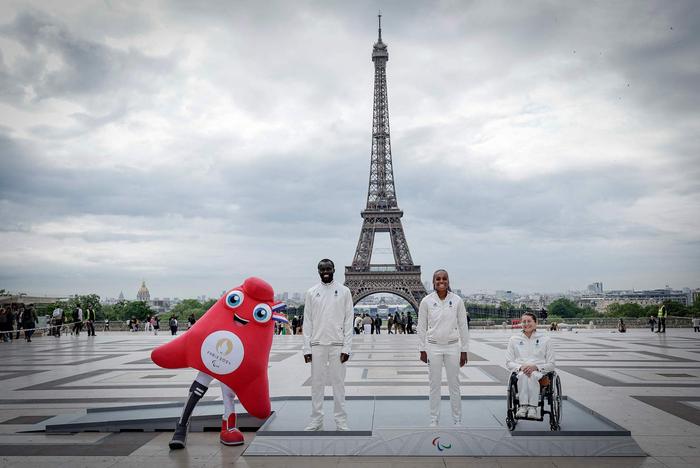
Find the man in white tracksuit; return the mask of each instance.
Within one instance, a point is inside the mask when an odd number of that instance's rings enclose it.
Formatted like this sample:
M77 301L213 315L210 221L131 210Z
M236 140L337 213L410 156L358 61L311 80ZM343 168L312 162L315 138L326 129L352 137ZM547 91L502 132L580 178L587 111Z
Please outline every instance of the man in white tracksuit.
M449 290L449 278L446 270L437 270L433 276L434 292L425 297L420 303L418 317L417 332L419 339L420 360L429 364L430 399L430 427L438 426L440 409L442 373L443 365L446 372L450 395L453 423L457 425L461 424L462 416L461 396L459 376L460 368L467 364L468 340L468 333L466 308L461 298Z
M323 430L323 404L325 384L329 379L333 388L334 402L334 415L337 431L349 431L345 406L345 392L344 385L346 369L346 362L350 356L353 331L353 304L351 292L347 287L332 280L335 271L333 261L324 259L319 262L318 269L321 282L307 291L305 297L303 328L303 351L305 362L311 363L311 376L312 406L311 419L305 430L314 431Z
M536 331L537 319L534 313L527 312L521 316L521 332L510 337L506 354L506 367L512 372L517 372L518 382L518 397L520 406L516 413L516 418L538 418L537 409L539 402L540 387L539 380L547 373L555 370L555 358L551 338Z

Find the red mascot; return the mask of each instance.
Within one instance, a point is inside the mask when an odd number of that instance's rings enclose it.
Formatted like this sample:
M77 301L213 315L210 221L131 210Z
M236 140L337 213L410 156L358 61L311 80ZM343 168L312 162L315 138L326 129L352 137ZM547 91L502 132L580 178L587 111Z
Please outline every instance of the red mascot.
M226 445L240 445L244 443L243 435L236 427L236 417L234 402L236 395L249 414L262 419L267 418L271 411L267 370L274 329L273 320L286 322L284 315L276 313L273 288L262 279L252 277L245 280L242 285L232 289L216 302L187 332L173 340L153 350L151 357L154 363L163 368L183 368L190 367L200 371L190 388L188 398L169 445L171 449L185 448L190 417L196 405L207 390L212 380L217 379L221 384L224 408L220 441Z

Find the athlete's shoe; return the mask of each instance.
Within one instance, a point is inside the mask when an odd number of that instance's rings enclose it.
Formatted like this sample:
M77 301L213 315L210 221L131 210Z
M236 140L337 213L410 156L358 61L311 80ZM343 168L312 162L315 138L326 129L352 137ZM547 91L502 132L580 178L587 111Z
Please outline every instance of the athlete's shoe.
M313 420L305 427L304 431L319 431L323 430L323 420Z
M528 413L528 408L530 408L526 405L521 405L516 412L515 417L518 418L526 418Z
M169 447L171 450L184 449L186 445L186 441L189 424L182 425L177 422L175 431L173 437L169 443Z
M538 419L537 409L538 408L534 406L530 406L528 409L527 414L527 418L530 419Z
M240 445L244 444L244 437L242 433L237 429L236 424L236 414L232 413L226 421L226 419L222 420L222 427L220 435L220 442L225 445L232 446Z
M350 430L348 425L347 422L343 421L336 421L336 430L339 431L348 431Z

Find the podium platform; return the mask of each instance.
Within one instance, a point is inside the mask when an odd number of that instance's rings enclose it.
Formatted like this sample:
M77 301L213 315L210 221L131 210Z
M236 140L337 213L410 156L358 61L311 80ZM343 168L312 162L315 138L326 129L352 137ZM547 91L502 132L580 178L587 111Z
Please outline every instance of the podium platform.
M350 431L340 432L334 429L332 396L324 400L324 430L312 432L303 431L309 420L310 397L288 397L272 398L273 414L265 421L246 414L239 415L239 425L243 430L257 431L255 438L245 450L245 456L535 456L645 456L628 431L570 398L564 397L560 431L550 431L548 418L542 422L521 420L514 431L509 431L505 425L506 407L505 396L462 396L463 422L460 426L451 425L450 399L444 396L441 402L441 426L436 428L428 427L429 403L426 396L371 396L367 397L347 397L346 402ZM182 409L182 402L114 408L90 409L86 412L60 415L33 426L27 432L65 433L86 432L133 432L172 431ZM196 408L191 420L190 431L220 431L222 401L202 401Z
M86 411L72 414L61 414L36 424L23 432L42 432L58 434L85 432L170 432L174 430L175 424L182 412L184 402L100 408L91 408ZM196 407L190 419L190 432L220 431L223 406L222 401L200 401ZM238 413L238 427L247 431L257 431L267 420L253 417L246 413ZM273 413L284 401L272 401L272 407Z
M521 420L512 433L505 425L506 397L462 397L464 423L459 426L452 425L449 398L444 396L441 402L441 426L436 428L428 427L429 405L427 397L378 397L347 397L346 404L350 432L335 432L332 399L327 397L324 402L324 430L315 432L302 431L309 419L310 398L291 398L286 400L258 431L255 438L245 452L245 456L518 456L645 456L628 431L571 399L564 398L560 431L550 431L548 419L542 422Z

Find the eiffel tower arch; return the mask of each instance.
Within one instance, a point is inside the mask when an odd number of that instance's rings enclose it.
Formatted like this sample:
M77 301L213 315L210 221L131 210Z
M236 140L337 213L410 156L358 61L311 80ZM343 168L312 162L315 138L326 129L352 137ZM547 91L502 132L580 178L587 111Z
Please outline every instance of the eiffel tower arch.
M345 267L345 284L351 291L355 304L363 298L376 293L389 293L397 295L408 301L417 312L420 300L427 294L421 280L420 265L414 265L405 236L401 220L404 212L398 208L394 182L390 137L386 73L386 63L388 59L387 45L382 42L381 31L381 15L379 15L378 41L373 46L372 60L374 64L374 96L371 159L368 194L366 207L361 213L363 224L353 260L352 265ZM371 259L376 233L389 233L393 254L394 264L372 264Z

